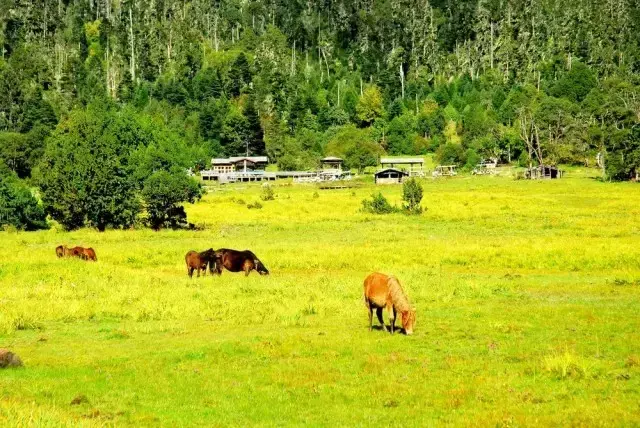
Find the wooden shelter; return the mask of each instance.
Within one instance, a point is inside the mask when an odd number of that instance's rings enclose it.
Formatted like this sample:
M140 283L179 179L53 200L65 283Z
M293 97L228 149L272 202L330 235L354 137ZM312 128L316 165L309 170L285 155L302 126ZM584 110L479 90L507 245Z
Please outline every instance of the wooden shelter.
M420 157L400 157L396 158L392 157L381 157L380 162L382 169L389 168L396 168L407 172L409 176L424 176L424 158Z
M535 167L529 168L525 171L525 178L530 179L557 179L563 176L564 172L555 166L545 165L540 165Z
M342 171L342 168L344 161L342 158L336 157L330 157L332 156L321 159L321 165L323 171Z
M259 171L264 171L268 163L268 158L265 156L240 156L236 157L230 157L229 160L234 166L236 172Z
M376 172L374 176L376 184L395 184L402 183L405 178L409 176L408 172L395 168L386 168Z

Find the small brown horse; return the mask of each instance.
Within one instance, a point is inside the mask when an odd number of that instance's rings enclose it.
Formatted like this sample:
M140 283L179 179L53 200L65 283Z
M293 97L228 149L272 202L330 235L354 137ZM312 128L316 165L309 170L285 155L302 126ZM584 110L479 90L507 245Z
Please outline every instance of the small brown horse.
M89 247L90 248L83 248L83 253L84 257L82 257L84 260L97 261L97 257L95 252L93 248Z
M386 275L381 273L372 273L364 280L364 297L365 303L369 311L369 329L371 332L373 319L373 309L375 308L378 319L384 331L387 331L382 315L382 309L386 307L390 321L390 326L391 332L393 335L395 320L397 312L401 313L402 325L406 335L412 335L415 322L415 311L410 305L406 295L396 277Z
M189 251L185 256L185 260L187 267L187 272L190 278L192 278L194 270L197 270L197 275L199 278L201 269L206 275L207 265L209 265L210 273L220 273L215 269L216 261L216 252L211 248L203 252Z
M223 248L216 251L216 272L221 275L223 267L231 272L244 272L247 277L252 270L256 270L261 275L269 275L269 272L262 262L257 257L254 253L248 250L241 251Z
M56 254L58 258L64 257L66 255L67 247L62 245L56 247Z
M70 248L65 245L56 247L56 255L59 257L67 256L65 257L77 257L83 260L97 261L97 257L94 248L86 248L78 246Z

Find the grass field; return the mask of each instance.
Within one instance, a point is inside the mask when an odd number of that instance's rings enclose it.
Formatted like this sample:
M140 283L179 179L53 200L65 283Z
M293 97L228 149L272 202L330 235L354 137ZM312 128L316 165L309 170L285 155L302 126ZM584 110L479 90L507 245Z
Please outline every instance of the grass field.
M277 186L275 201L263 202L263 209L249 209L237 200L258 201L259 185L220 188L187 210L191 221L207 226L204 231L106 231L0 233L0 347L10 348L24 359L25 368L0 371L0 424L4 426L113 425L149 426L224 425L390 425L617 426L640 425L640 185L602 183L589 177L590 172L574 170L563 181L529 182L497 177L466 177L424 182L426 213L412 218L397 214L378 216L358 212L362 200L376 190L370 183L354 189L318 190L312 186ZM362 296L363 277L375 270L396 274L418 312L414 336L370 331ZM251 248L271 271L271 276L232 274L188 280L183 258L188 249ZM54 247L62 243L95 247L98 263L55 258ZM400 203L401 187L381 188L391 202Z

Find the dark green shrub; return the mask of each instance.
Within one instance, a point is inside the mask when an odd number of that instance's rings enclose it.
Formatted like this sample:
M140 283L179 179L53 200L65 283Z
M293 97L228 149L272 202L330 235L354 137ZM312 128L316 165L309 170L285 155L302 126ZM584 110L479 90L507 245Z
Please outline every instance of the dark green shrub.
M46 216L42 207L26 185L14 175L5 170L0 164L0 229L9 226L18 229L30 231L41 229L48 229L49 226L46 221Z
M423 191L422 187L414 177L404 182L403 187L403 200L405 203L403 206L404 212L408 214L418 215L422 213L423 209L420 204L423 196Z
M262 192L260 198L263 201L270 201L275 199L274 191L270 185L267 184L262 186Z
M371 200L366 199L362 201L362 211L365 212L375 214L387 214L397 212L397 208L391 205L385 197L380 193L376 194L373 194Z
M262 209L263 207L263 206L259 201L255 201L254 203L247 204L247 208L250 209Z
M182 173L170 173L166 171L158 171L153 174L146 180L142 193L146 208L148 225L155 230L162 228L182 228L187 226L186 215L182 206L178 206L181 202L188 202L193 203L201 197L202 193L202 189L199 183Z

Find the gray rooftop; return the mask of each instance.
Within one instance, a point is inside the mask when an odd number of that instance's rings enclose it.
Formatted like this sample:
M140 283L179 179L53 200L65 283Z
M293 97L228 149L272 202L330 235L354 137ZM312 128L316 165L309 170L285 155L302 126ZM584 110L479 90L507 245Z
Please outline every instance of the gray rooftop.
M223 158L213 158L211 162L213 166L214 165L228 165L236 163L240 161L244 161L245 159L250 162L255 163L268 163L268 157L264 156L235 156L237 157Z
M392 157L383 157L379 160L381 164L417 164L415 163L424 164L424 158L420 157L400 157L396 158Z

